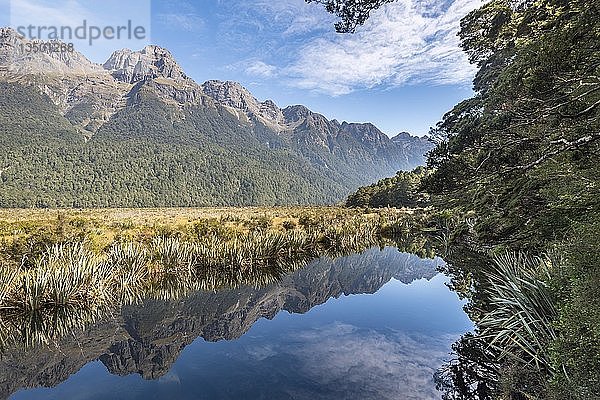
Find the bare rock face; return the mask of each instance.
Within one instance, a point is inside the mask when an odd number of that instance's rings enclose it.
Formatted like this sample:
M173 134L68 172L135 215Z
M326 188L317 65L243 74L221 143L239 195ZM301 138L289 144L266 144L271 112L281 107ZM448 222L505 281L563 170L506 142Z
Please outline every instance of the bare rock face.
M255 118L276 131L280 131L284 129L284 116L281 109L271 100L260 102L245 88L237 82L227 81L210 80L202 84L202 89L205 94L213 99L218 103L226 107L241 120L244 116L250 120Z
M56 41L27 40L11 28L0 28L0 81L15 82L35 87L41 92L47 95L66 117L86 135L90 136L116 112L125 105L125 97L131 86L117 81L101 66L91 62L85 56L64 44Z
M341 125L341 131L352 136L358 140L362 141L364 143L368 143L372 146L375 147L384 145L389 142L389 138L387 136L371 123L351 123L343 122Z
M414 136L407 132L402 132L390 139L396 144L396 145L404 150L405 154L408 154L407 162L417 165L425 165L427 162L427 155L435 146L434 141L427 135L422 137Z
M125 49L114 52L108 60L104 63L103 67L117 80L128 83L135 83L143 80L147 78L162 78L171 79L177 81L183 81L190 80L168 50L160 47L151 45L146 47L140 51L133 51Z
M67 76L81 76L100 75L104 73L103 67L91 62L80 53L67 47L60 48L66 44L55 41L29 40L21 36L11 28L0 28L0 66L4 67L0 72L22 75Z
M264 117L276 122L280 123L283 121L283 117L282 110L271 100L266 100L260 104L260 115L264 116Z
M237 82L227 81L210 80L201 85L205 94L211 97L221 104L234 108L242 110L246 110L256 112L260 109L260 103L251 94L251 93Z
M312 113L308 108L302 105L292 105L294 106L289 106L284 109L283 110L284 115L287 122L290 123L298 122L303 120L310 116Z
M168 103L172 103L179 106L192 105L192 104L196 105L200 104L207 107L214 107L214 103L205 95L199 85L192 81L180 81L176 82L165 78L158 78L146 81L142 84L149 90ZM131 93L130 98L134 97Z

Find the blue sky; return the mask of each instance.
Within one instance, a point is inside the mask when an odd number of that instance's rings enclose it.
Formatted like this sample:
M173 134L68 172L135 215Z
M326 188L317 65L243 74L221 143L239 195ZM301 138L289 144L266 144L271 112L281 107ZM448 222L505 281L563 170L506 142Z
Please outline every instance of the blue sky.
M317 4L307 4L302 0L209 0L157 1L141 0L99 2L88 0L0 0L0 5L12 4L13 18L3 24L16 23L15 10L23 10L20 19L35 20L36 15L75 24L82 15L110 18L136 18L148 27L148 41L169 49L188 74L198 82L213 79L239 81L261 100L272 99L282 107L293 104L302 104L333 119L361 122L371 121L390 136L404 130L416 134L424 134L457 102L471 95L471 82L475 71L459 48L457 34L460 18L483 3L479 0L398 0L373 13L369 21L354 34L336 34L333 27L335 19ZM98 43L91 48L75 47L93 61L102 63L114 49L124 47L143 47L143 43L112 43Z

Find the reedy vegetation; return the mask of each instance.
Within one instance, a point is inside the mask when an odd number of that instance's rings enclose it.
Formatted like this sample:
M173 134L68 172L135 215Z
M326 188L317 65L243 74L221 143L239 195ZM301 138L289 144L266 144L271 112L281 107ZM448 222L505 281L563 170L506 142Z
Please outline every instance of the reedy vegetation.
M222 226L200 232L196 229L186 236L173 232L169 235L160 235L141 241L116 241L101 249L85 238L48 244L43 252L37 253L38 246L32 246L36 254L20 254L21 262L5 255L0 268L0 343L4 346L24 339L26 345L37 342L45 342L72 329L83 327L123 305L138 302L146 298L170 299L184 296L192 291L205 290L217 290L245 285L263 286L274 282L318 257L337 257L362 251L374 246L392 242L385 238L387 231L398 231L398 226L406 216L400 213L394 218L383 218L376 214L354 214L343 219L336 213L329 215L303 215L301 228L286 224L287 230L276 230L259 223L247 231L223 230Z
M551 289L547 283L558 263L547 257L530 257L523 253L508 252L497 256L493 259L494 266L486 272L486 280L481 286L482 295L490 300L488 307L490 311L484 313L478 324L480 338L487 342L489 351L493 353L495 358L501 361L506 358L512 359L521 363L533 365L536 369L543 370L549 367L551 363L548 345L557 338L553 323L558 315Z

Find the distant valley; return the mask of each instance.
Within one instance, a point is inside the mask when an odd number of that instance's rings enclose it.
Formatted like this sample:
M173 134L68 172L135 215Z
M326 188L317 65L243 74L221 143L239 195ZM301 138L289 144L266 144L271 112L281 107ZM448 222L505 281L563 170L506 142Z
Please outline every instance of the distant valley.
M114 207L325 204L339 202L358 187L424 163L424 154L434 146L429 140L402 133L391 139L370 123L350 123L331 120L300 105L280 108L270 100L260 101L238 83L212 80L199 84L186 75L168 50L150 45L140 51L118 50L102 65L94 64L77 52L24 52L22 44L28 42L10 28L0 30L0 207Z

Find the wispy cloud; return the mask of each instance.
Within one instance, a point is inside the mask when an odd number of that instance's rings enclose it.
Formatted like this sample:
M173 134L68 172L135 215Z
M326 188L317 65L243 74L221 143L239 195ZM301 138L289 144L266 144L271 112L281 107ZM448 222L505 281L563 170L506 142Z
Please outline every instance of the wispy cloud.
M276 75L277 68L273 65L268 64L262 61L256 60L258 61L253 61L249 63L245 70L246 74L257 77L268 78L272 77Z
M158 23L170 30L181 30L189 32L196 32L205 27L206 22L195 5L186 0L178 0L180 1L169 0L165 1L161 2L162 10L166 10L156 14L156 19Z
M204 27L205 23L204 19L199 16L199 15L191 13L164 13L156 15L159 23L160 23L170 29L181 30L189 32L195 32L200 30Z
M274 2L270 0L257 0L255 4L256 8L269 15L272 22L272 26L280 31L283 36L300 35L318 31L326 31L330 29L334 20L332 16L318 9L319 5L307 5L304 0L287 0Z
M47 39L48 29L37 31L36 27L57 27L57 31L61 33L60 27L70 27L73 31L78 28L85 33L85 39L74 37L58 37L66 42L73 42L76 49L95 62L103 62L115 49L127 47L137 49L151 43L151 0L138 0L125 2L121 0L104 0L100 8L96 2L81 0L12 0L10 4L10 25L15 28L24 27L24 31L29 35L28 27L32 25L31 38ZM125 34L118 38L114 37L110 38L102 36L91 40L92 34L90 30L92 26L101 30L105 27L113 27L126 26L128 21L132 21L132 27L144 27L144 33L141 38L137 38L133 35Z
M295 57L299 48L313 37L330 32L333 25L334 17L327 13L322 6L314 4L308 4L303 0L228 0L219 2L217 17L218 22L217 29L218 43L229 51L242 55L242 59L256 58L270 64L275 64L279 66L286 65Z
M434 84L466 84L472 80L475 70L459 47L458 32L461 18L469 12L483 4L482 0L456 0L451 3L443 0L398 0L373 13L366 25L353 35L339 35L316 38L303 45L298 52L298 58L289 64L285 70L293 86L327 93L335 96L349 93L356 89L371 88L379 85L396 86L421 83Z
M23 0L18 2L14 1L10 1L11 25L16 26L22 25L25 26L31 25L36 26L78 26L84 20L90 20L94 16L77 1L60 1L53 4L34 0Z

